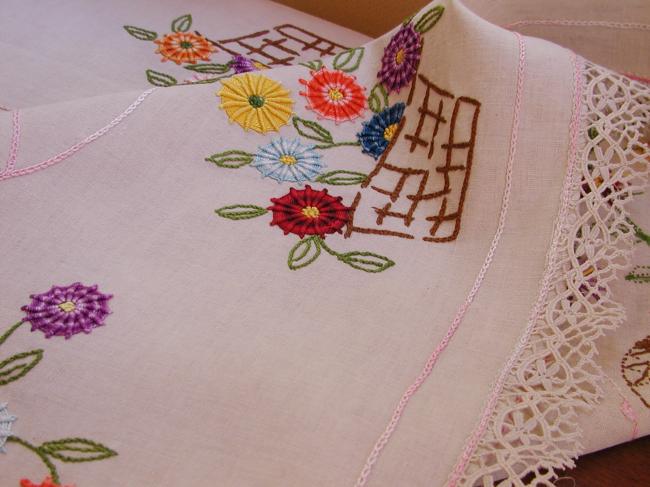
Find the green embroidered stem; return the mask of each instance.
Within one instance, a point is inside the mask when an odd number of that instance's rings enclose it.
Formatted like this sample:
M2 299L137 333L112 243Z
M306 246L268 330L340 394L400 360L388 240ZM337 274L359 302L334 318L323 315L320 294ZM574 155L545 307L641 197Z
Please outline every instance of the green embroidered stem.
M646 234L639 226L632 221L633 220L628 219L628 221L633 227L635 232L635 236L640 240L644 242L648 245L650 246L650 235Z
M319 236L314 236L315 239L318 243L321 248L331 255L336 257L338 258L340 254L335 251L328 246L325 242L324 239Z
M333 147L346 146L360 146L360 142L356 141L351 141L349 142L344 142L332 143L320 145L315 145L314 148L317 149L328 149Z
M55 466L49 459L46 454L37 447L26 441L14 435L12 435L7 438L7 442L13 442L21 445L29 450L33 452L40 458L47 468L54 483L59 485L60 479L58 473Z
M343 253L336 252L325 244L324 239L317 236L316 237L321 248L331 255L336 257L340 261L355 269L370 273L380 273L396 264L386 257L375 253L364 251L354 251Z
M650 283L650 266L644 266L638 265L627 275L625 277L626 280L638 283Z
M1 336L0 337L0 345L2 345L13 333L15 331L25 322L21 320L17 323L11 327Z

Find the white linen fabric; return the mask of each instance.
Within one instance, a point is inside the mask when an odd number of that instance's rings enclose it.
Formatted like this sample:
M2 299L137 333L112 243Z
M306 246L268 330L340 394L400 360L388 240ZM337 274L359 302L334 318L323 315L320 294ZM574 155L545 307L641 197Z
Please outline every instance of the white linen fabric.
M77 487L214 484L233 487L372 486L488 485L505 476L511 485L523 485L527 472L551 486L552 470L568 464L579 451L576 425L540 430L560 417L567 422L600 395L592 362L595 338L620 321L621 309L610 299L610 283L616 269L625 265L634 232L624 206L645 184L647 148L640 135L650 116L647 86L583 60L561 46L494 26L455 1L434 2L392 32L336 57L321 55L312 45L315 35L335 52L367 41L362 36L268 2L73 3L4 2L0 10L0 42L6 46L0 97L0 143L11 154L0 178L0 252L3 256L0 309L6 328L30 316L30 295L78 282L109 295L110 315L92 314L105 325L66 339L21 325L0 341L0 360L38 349L40 360L27 370L0 364L0 400L13 417L0 467L0 485L12 486L27 478L36 485L55 469L57 484ZM123 26L138 27L137 35L161 40L170 28L210 38L216 50L196 64L227 65L228 71L219 82L169 60L162 63L152 40L134 38ZM422 45L416 76L398 91L383 95L377 79L385 49L400 66L409 52L385 48L408 28L420 33ZM404 103L402 119L381 129L389 147L357 146L357 137L380 111ZM307 185L319 194L282 225L278 198L308 192ZM276 164L311 168L320 175L263 177L264 156L276 153ZM231 79L230 47L270 67ZM273 59L229 39L266 30L254 42L278 41L297 55L272 46ZM319 74L318 57L327 71L343 70L338 87L303 95ZM293 119L258 119L258 131L242 129L254 119L242 115L269 105L279 115L289 103ZM357 87L368 101L328 116L325 110ZM288 23L309 32L301 44L274 29ZM296 223L323 217L331 224L304 236ZM73 294L56 304L56 316L76 311ZM559 332L579 328L584 340L578 346ZM650 433L650 417L638 417L639 434ZM245 100L228 113L228 96ZM537 447L549 453L545 458L525 456ZM307 152L288 152L295 138ZM610 435L597 445L620 440ZM54 318L40 314L31 323ZM355 211L333 210L338 203Z

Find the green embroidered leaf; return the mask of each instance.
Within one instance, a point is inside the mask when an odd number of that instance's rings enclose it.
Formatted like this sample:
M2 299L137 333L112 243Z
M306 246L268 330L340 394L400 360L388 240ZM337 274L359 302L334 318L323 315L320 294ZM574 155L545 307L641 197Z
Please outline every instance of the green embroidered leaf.
M79 438L67 438L64 439L46 442L37 448L39 451L49 456L64 462L86 462L106 459L118 455L116 452L101 444L87 439Z
M383 256L369 252L354 251L337 255L339 260L354 268L365 272L376 273L381 272L395 265L395 262Z
M256 205L229 205L231 206L226 206L219 209L215 210L216 214L224 218L235 220L252 219L264 215L269 211L264 208Z
M321 252L320 237L316 236L310 236L312 237L305 238L299 241L290 251L288 257L288 265L291 270L296 270L308 266L318 258Z
M313 61L303 62L299 63L299 64L308 68L315 71L320 69L323 65L323 62L320 60L311 60Z
M217 153L205 158L206 161L211 162L220 167L235 169L242 167L252 162L254 155L243 151L236 150L224 151L226 152Z
M338 185L355 185L363 183L366 179L367 175L363 173L345 170L337 170L325 173L317 177L315 181L323 184Z
M188 14L180 16L172 21L171 28L173 32L184 32L188 31L192 24L192 18L191 14Z
M153 41L158 37L156 32L129 25L126 25L122 27L132 36L140 40Z
M197 64L195 65L185 65L185 69L201 73L212 74L223 74L229 71L231 68L230 64Z
M43 356L44 350L40 349L30 351L16 354L0 362L0 386L2 386L12 382L24 376L39 363Z
M321 125L316 122L300 118L301 117L294 116L292 121L295 128L300 135L306 138L320 142L324 142L329 144L333 143L333 139L331 133Z
M146 72L147 80L152 84L156 86L163 87L173 86L177 84L177 80L173 77L169 75L163 73L148 69Z
M369 107L373 112L378 113L384 108L388 106L389 101L388 94L385 88L382 83L377 83L371 90L370 94L368 98L368 103Z
M421 34L425 33L434 27L444 13L444 7L439 5L438 5L424 13L416 23L414 29Z
M355 71L359 66L364 54L364 48L362 47L348 49L338 54L334 57L333 64L333 68L349 73Z

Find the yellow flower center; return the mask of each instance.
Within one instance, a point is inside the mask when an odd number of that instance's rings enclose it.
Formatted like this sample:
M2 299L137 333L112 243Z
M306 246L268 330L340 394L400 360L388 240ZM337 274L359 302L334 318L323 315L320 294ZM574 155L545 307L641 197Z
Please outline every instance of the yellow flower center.
M308 218L314 219L319 217L320 213L319 209L317 207L311 206L306 206L301 210L302 214Z
M58 306L62 311L68 313L73 311L77 308L76 307L75 303L71 301L67 301L60 303Z
M282 155L279 159L279 161L286 165L292 165L296 163L297 161L295 157L291 155Z
M404 62L405 58L405 53L404 49L399 49L395 55L395 60L396 64L400 65Z
M385 140L390 142L395 133L397 129L398 124L394 123L385 128L383 135L383 136Z
M333 101L337 101L343 98L343 93L337 88L333 88L329 90L328 94L329 98Z

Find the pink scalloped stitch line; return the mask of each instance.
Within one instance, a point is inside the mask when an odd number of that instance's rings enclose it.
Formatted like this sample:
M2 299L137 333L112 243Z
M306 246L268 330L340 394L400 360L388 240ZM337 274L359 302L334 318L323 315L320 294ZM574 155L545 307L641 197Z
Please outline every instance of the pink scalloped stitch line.
M46 168L64 160L71 156L86 146L107 133L121 122L135 110L156 88L152 88L145 91L137 97L135 101L125 110L108 124L62 152L48 159L21 169L14 170L13 168L17 155L18 143L20 136L20 127L18 111L14 111L14 123L12 139L12 146L6 168L0 175L0 181L30 174Z
M4 174L12 171L15 165L16 160L19 146L20 134L20 118L18 109L12 112L12 135L10 149L8 158L4 170L0 172L0 176Z
M521 20L506 25L507 30L515 27L533 25L567 26L570 27L600 27L630 30L650 30L650 24L646 24L629 22L617 22L607 21L585 20L553 19L541 19L537 20Z
M632 429L630 441L636 439L639 433L638 422L639 418L638 414L626 397L621 389L612 378L603 372L604 377L613 387L621 400L619 407L621 413L632 425Z
M573 103L573 111L570 125L569 162L562 193L561 208L556 221L551 244L547 257L546 271L541 283L538 297L534 305L523 335L518 342L513 353L502 369L492 389L479 422L477 426L470 436L461 456L449 478L447 487L455 487L459 479L463 473L487 427L489 421L496 407L497 402L509 373L528 342L539 316L543 313L543 309L557 263L558 245L562 228L562 223L566 220L574 172L578 159L577 149L581 116L584 62L580 57L573 53L574 80Z
M507 216L512 185L512 175L516 152L526 64L526 47L524 37L515 32L518 44L519 57L517 75L517 82L508 158L505 175L506 179L498 223L491 245L481 268L468 295L463 303L459 308L451 324L442 340L432 352L418 377L406 390L402 396L385 430L378 439L365 464L354 487L362 487L366 485L374 465L377 461L380 454L390 439L398 424L410 400L416 393L431 373L436 362L441 353L445 350L457 330L480 288L493 259L505 226Z

